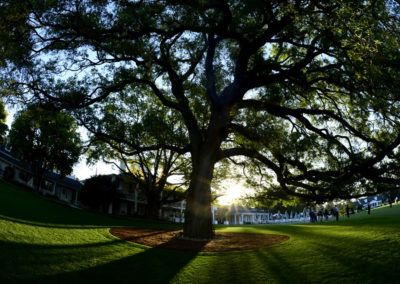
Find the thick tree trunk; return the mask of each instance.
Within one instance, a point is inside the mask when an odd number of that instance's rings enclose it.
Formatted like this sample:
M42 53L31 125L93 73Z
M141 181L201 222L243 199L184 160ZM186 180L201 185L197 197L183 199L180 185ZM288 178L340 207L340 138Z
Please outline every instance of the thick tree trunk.
M156 197L158 196L151 195L147 195L147 200L146 213L145 211L146 217L153 219L157 219L161 216L159 216L159 212L161 205L159 199L161 199Z
M39 193L40 186L40 182L38 178L35 176L34 179L34 189L35 193Z
M197 142L201 141L201 143L194 143L198 146L192 150L192 172L191 179L186 199L185 221L183 234L185 238L198 239L212 239L214 236L214 229L212 221L211 202L212 202L211 189L211 182L213 178L213 174L217 156L222 142L227 137L226 129L229 119L230 108L215 109L211 117L209 126L205 137L197 137ZM192 140L196 140L194 137Z
M34 167L33 166L34 170L34 189L35 193L39 193L41 187L42 181L43 183L44 170Z
M184 237L195 239L212 239L214 236L214 229L212 221L211 203L212 199L211 194L211 183L214 167L214 162L204 157L199 163L199 165L194 165L190 184L186 201L184 232Z

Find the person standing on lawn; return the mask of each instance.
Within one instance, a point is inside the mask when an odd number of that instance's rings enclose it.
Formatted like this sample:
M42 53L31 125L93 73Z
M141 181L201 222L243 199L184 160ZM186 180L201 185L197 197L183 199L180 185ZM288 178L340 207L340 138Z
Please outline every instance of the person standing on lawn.
M336 220L337 221L339 221L339 211L338 206L335 206L334 209Z
M326 222L327 220L328 222L328 218L329 214L328 209L325 209L324 214Z
M321 208L318 212L318 218L321 223L323 222L323 212Z

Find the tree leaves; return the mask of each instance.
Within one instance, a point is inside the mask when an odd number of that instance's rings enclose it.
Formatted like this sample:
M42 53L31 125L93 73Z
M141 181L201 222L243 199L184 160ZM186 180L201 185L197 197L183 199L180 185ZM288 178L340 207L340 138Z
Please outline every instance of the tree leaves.
M77 131L77 125L72 117L62 112L56 112L32 105L25 110L19 112L16 117L12 125L9 135L9 146L12 152L18 157L27 163L32 165L35 171L37 168L44 172L49 171L58 170L62 176L71 173L73 164L78 161L81 151L81 143L79 134Z
M246 156L246 165L251 173L275 178L265 178L267 187L302 197L327 199L373 193L373 184L378 183L375 192L382 190L384 182L398 186L394 176L375 169L395 167L399 136L399 60L398 5L391 1L258 1L226 1L87 1L83 2L55 1L43 6L37 1L25 11L6 0L9 18L3 28L16 23L25 36L16 39L19 45L33 47L25 69L18 69L16 73L3 73L3 81L16 92L24 95L24 100L55 103L58 108L78 109L74 114L97 136L110 141L122 152L137 154L160 147L179 153L190 153L193 168L207 157L214 164L224 159L234 159L233 153ZM21 66L4 41L3 57L10 65ZM2 33L4 39L14 39L12 34ZM60 62L47 59L56 53ZM18 52L26 58L26 50ZM105 154L111 156L113 151L107 150Z

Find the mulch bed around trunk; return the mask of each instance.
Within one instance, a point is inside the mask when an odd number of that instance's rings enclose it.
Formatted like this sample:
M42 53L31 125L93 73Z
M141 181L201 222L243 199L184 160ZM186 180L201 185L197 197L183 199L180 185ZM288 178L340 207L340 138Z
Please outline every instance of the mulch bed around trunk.
M179 237L180 230L143 229L121 228L113 228L109 230L111 234L121 239L132 242L152 247L175 250L190 251L212 252L233 251L256 249L278 244L289 239L288 236L269 234L230 233L228 232L216 232L216 237L210 241L200 241L186 240Z

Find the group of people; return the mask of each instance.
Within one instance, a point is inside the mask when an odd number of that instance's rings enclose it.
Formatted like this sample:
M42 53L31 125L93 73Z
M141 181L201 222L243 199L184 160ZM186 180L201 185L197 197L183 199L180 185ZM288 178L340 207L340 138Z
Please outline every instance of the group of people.
M328 209L322 210L321 208L318 212L314 212L314 211L310 209L309 216L310 214L310 222L312 222L313 223L318 221L323 222L324 217L327 222L328 220L329 215L331 215L335 217L336 221L339 221L339 210L338 206L336 206L332 208L330 209L330 213ZM348 204L346 207L346 215L349 219L350 215L350 213L353 214L355 213L354 208L350 208Z
M338 206L334 206L336 207L331 208L329 213L328 209L322 210L324 209L320 209L317 213L310 209L309 215L310 217L310 222L314 223L319 221L323 222L324 217L327 222L330 214L336 218L336 221L339 221L339 210ZM350 214L355 214L354 208L348 205L347 204L345 209L347 218L350 218ZM371 213L371 205L369 201L367 203L367 214L370 215ZM364 206L360 204L357 208L358 211L362 211ZM392 207L392 201L390 198L386 201L389 203L390 207ZM399 198L396 196L395 200L394 198L394 203L398 204Z
M339 221L339 209L336 205L335 207L331 209L332 214L336 219L336 221Z
M310 222L312 222L313 223L318 221L323 222L324 217L326 222L327 221L330 214L328 210L329 209L322 210L321 208L318 212L314 212L314 211L310 209L309 216L310 214ZM331 209L331 214L336 217L336 218L338 221L339 211L338 207L335 207Z
M371 205L369 201L367 203L367 213L370 214L371 209ZM357 208L358 212L364 211L363 210L364 206L361 204L360 205L359 204Z

